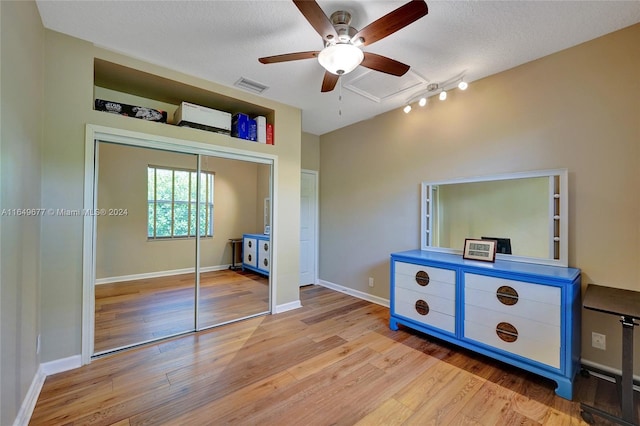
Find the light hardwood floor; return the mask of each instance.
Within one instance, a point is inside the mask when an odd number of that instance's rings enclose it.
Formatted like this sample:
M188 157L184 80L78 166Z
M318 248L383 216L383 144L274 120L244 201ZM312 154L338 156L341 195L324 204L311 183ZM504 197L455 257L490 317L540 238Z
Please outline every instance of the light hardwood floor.
M301 288L302 308L280 314L258 317L100 358L81 368L47 377L32 417L32 425L415 425L459 424L478 425L581 425L579 400L615 411L615 392L612 384L593 378L578 377L574 402L555 396L553 382L404 328L396 332L388 328L389 309L318 286Z
M96 353L194 330L195 274L182 275L97 285L95 293L95 322L94 349ZM201 273L200 282L200 303L199 310L201 327L220 324L259 313L269 311L269 297L268 278L255 273L226 270Z

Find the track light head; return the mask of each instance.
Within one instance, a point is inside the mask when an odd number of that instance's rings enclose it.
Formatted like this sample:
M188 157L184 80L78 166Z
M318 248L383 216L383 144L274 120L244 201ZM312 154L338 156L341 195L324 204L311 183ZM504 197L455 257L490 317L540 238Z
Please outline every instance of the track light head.
M428 97L438 95L439 100L444 101L447 99L448 95L447 90L459 89L463 91L467 89L469 85L464 79L464 75L458 75L458 76L442 82L429 83L426 88L426 90L419 92L413 97L408 100L403 109L404 113L409 113L412 109L411 103L417 103L421 107L425 107L428 102Z

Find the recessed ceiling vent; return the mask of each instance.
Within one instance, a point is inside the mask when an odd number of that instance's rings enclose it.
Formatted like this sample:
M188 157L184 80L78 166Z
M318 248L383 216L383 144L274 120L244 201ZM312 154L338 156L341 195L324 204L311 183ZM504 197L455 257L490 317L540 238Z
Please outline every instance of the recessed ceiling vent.
M349 81L344 87L349 90L359 94L373 101L378 103L396 96L409 90L414 90L424 85L428 85L428 81L417 73L410 70L401 77L394 77L387 74L368 71L357 77Z
M254 93L261 94L270 87L265 85L249 79L242 77L234 83L234 86L238 87L242 89L247 90Z

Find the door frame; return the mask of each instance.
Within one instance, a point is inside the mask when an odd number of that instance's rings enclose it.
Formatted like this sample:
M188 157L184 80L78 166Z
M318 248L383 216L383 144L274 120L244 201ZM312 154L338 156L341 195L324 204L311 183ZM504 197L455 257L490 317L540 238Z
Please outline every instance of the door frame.
M278 187L273 183L278 181L278 157L272 154L260 153L245 150L181 139L143 133L91 124L87 124L85 132L85 163L83 212L96 211L97 204L97 171L96 145L99 141L190 154L197 154L271 165L272 169L270 181L272 230L271 235L271 248L270 299L270 312L276 312L277 264L278 264L277 245L274 229L277 219ZM90 364L94 351L95 303L95 265L97 222L93 214L83 214L83 291L81 361L82 365ZM199 266L199 255L196 259L196 271Z
M314 258L313 279L313 284L318 284L319 280L318 276L319 264L319 172L314 170L305 169L301 169L301 175L307 174L314 177L314 197L313 195L315 206L315 220L313 225L314 239L314 250L315 254Z

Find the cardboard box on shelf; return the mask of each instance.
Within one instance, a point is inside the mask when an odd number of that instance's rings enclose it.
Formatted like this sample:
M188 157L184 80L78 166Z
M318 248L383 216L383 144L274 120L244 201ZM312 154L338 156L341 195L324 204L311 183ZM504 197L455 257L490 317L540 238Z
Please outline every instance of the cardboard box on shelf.
M197 128L203 130L211 131L219 133L228 134L231 132L231 114L227 112L217 110L194 104L187 102L182 102L174 114L174 121L179 126Z
M266 121L266 117L262 116L257 116L253 118L256 122L257 128L257 142L266 144L266 128L267 124Z
M272 145L274 145L274 129L273 124L268 123L267 125L266 123L266 143Z
M150 121L166 123L167 119L167 112L146 107L129 105L123 103L99 99L95 99L94 108L98 111L102 111Z
M231 136L242 139L249 140L249 133L250 129L249 116L243 113L237 113L232 116L231 132Z
M255 119L249 119L249 135L248 139L252 141L257 141L257 124Z

